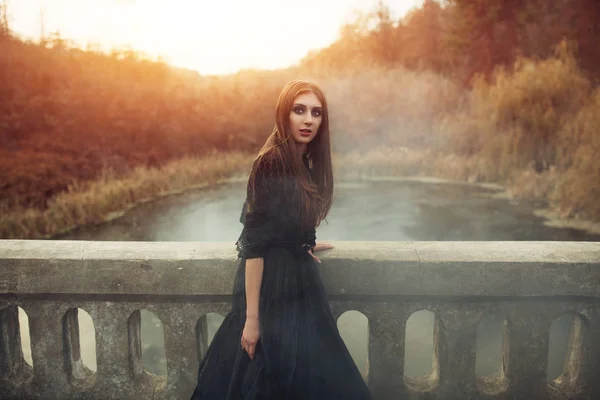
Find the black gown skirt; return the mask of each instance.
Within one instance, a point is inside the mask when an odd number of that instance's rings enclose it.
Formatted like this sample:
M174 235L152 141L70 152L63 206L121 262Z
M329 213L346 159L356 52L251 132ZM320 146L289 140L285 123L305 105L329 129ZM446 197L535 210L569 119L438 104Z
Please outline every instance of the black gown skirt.
M234 284L232 308L216 333L199 367L197 385L192 395L191 400L293 400L372 399L367 386L346 347L340 335L326 296L317 265L307 250L315 244L315 230L304 232L292 218L290 208L298 205L293 196L293 179L284 179L281 175L273 174L273 164L263 163L257 171L256 209L246 213L246 202L240 219L244 226L237 244L240 260ZM245 259L257 257L265 259L259 302L260 337L253 361L241 347L241 337L245 322L246 309L245 286Z

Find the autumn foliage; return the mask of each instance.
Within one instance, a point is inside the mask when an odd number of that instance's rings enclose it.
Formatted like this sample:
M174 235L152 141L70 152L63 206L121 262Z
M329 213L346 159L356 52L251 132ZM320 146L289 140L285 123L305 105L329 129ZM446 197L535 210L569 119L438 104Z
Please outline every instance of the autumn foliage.
M213 181L229 168L239 172L272 130L274 105L281 87L292 78L310 78L322 85L330 101L333 148L350 166L380 173L441 175L447 178L508 184L515 197L546 203L566 216L600 220L600 209L596 200L600 195L600 134L600 92L595 83L600 75L600 47L595 45L600 34L600 16L593 0L545 0L450 0L443 7L436 1L429 0L397 22L383 3L342 28L338 40L327 48L311 52L297 65L281 71L247 70L228 76L203 76L188 70L177 69L129 50L106 52L75 48L57 34L37 44L15 38L5 26L0 31L0 205L1 238L14 231L17 237L34 237L36 231L48 233L55 231L49 212L60 203L64 215L77 201L64 198L70 191L78 199L88 199L80 189L95 182L127 182L134 175L161 193L196 185L203 179L192 169L197 168ZM80 215L71 222L84 223L100 219L102 213L124 206L111 193L104 211L79 208L97 216L91 219ZM159 170L172 177L179 167L188 178L170 188L157 174ZM152 189L137 185L140 194L128 194L126 204L151 196ZM210 163L195 164L192 160L215 160L215 154L220 154L218 173L210 175ZM351 176L353 171L341 169L340 176ZM228 153L233 153L231 162L222 164ZM182 159L189 160L173 169Z

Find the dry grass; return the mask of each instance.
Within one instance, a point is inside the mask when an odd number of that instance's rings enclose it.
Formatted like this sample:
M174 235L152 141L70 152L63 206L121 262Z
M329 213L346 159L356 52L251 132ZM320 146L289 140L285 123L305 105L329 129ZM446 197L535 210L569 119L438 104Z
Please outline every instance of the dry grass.
M561 133L561 147L563 151L560 156L561 171L556 190L549 197L550 205L564 218L573 218L596 221L600 221L600 161L600 89L596 89L593 95L584 107L580 109L576 116L565 125Z
M443 116L438 123L438 132L450 146L449 150L467 160L477 159L475 168L466 168L481 180L492 181L505 185L513 198L530 200L547 205L563 218L577 218L600 222L600 206L596 199L600 197L600 106L600 89L593 90L593 85L577 66L575 59L568 46L562 44L557 47L555 56L546 60L538 61L524 59L518 60L512 71L499 70L490 84L480 79L474 86L467 106L459 112Z
M221 154L214 153L210 156L198 159L187 158L172 162L161 168L136 168L127 176L118 178L109 170L104 171L101 178L95 181L71 185L67 192L61 193L51 200L47 209L43 210L33 208L4 210L0 216L0 237L7 239L28 238L26 239L45 238L88 224L99 223L109 219L111 215L127 209L137 204L149 201L158 197L182 192L191 189L214 184L235 174L246 173L253 160L253 156L240 153Z
M508 188L508 193L510 197L519 200L525 200L529 202L543 206L547 206L549 196L552 194L556 187L558 176L555 168L551 168L550 170L539 173L531 169L516 172L512 178Z

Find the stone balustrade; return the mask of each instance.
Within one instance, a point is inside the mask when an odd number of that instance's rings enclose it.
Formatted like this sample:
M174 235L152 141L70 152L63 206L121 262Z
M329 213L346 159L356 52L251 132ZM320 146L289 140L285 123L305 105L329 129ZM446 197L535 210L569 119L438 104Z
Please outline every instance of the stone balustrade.
M336 318L348 310L358 310L367 317L369 326L368 352L369 362L368 383L376 399L599 399L600 391L600 243L565 242L334 242L335 248L322 254L321 272ZM195 384L198 362L208 343L204 315L210 312L227 314L237 262L232 243L36 241L0 241L0 399L188 399ZM435 313L433 369L429 376L405 377L404 370L406 322L413 312L425 309ZM501 315L505 320L501 367L496 375L477 377L475 370L477 325L484 315ZM152 312L163 322L167 376L157 376L145 370L141 361L140 312L143 308ZM546 377L551 322L567 312L574 315L563 375L549 383ZM81 362L77 308L88 312L94 323L98 370L92 371ZM17 306L28 315L33 366L25 362L21 348Z

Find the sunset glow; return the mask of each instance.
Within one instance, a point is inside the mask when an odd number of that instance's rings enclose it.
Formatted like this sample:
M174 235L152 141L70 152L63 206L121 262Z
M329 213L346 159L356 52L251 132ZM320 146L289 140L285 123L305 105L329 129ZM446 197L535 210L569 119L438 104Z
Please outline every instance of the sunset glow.
M213 2L195 2L188 0L9 0L9 21L12 31L25 38L38 40L44 31L46 36L59 30L61 36L79 46L96 45L105 50L128 47L154 58L161 57L172 65L193 69L205 74L225 74L248 68L269 69L289 66L303 58L309 50L323 48L335 40L343 23L352 21L357 12L371 11L378 2L374 0L337 0L333 1L307 0L296 2L276 0L224 0ZM411 9L422 5L422 0L389 0L384 3L389 4L393 18L399 18Z

